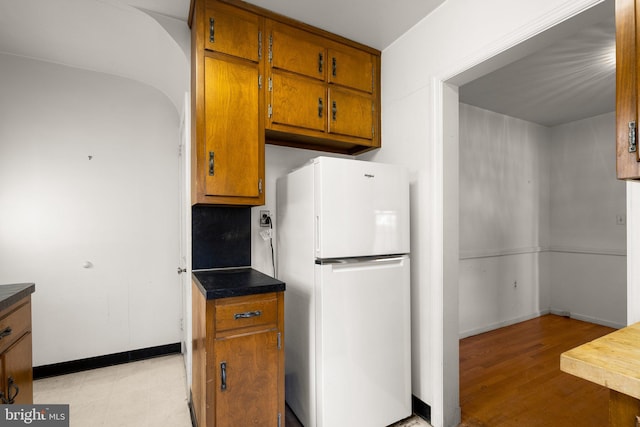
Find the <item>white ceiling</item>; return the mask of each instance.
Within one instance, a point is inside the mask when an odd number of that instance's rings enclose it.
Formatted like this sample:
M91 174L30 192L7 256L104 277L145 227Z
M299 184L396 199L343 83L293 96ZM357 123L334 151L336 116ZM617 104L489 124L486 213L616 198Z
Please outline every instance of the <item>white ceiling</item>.
M147 15L135 9L146 10L186 21L191 0L0 0L0 52L35 58L135 79L160 88L178 107L182 102L184 88L188 87L188 63L174 41ZM487 109L549 126L614 111L615 68L608 54L614 43L613 14L613 0L606 0L611 5L608 18L595 25L590 25L561 39L530 55L460 87L460 101ZM373 47L383 50L446 0L403 0L396 2L385 0L249 0L253 4L313 25Z
M386 0L296 0L249 0L248 3L276 12L381 50L387 47L401 35L446 0L404 0L397 2ZM185 20L188 15L190 0L123 0L129 5Z
M459 93L461 102L547 126L552 126L615 111L615 24L613 14L613 7L608 7L604 20L580 29L542 49L460 87Z

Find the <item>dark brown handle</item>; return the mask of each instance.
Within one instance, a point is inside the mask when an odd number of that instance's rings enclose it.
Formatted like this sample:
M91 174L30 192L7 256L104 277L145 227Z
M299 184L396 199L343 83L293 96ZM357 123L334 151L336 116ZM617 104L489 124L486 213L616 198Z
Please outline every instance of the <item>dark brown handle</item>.
M336 101L333 101L332 104L332 120L335 121L336 121L337 111L337 105Z
M211 151L209 153L209 176L213 176L214 174L214 153L215 152Z
M321 73L323 72L323 53L319 53L318 56L318 72Z
M227 389L226 380L226 375L227 377L226 370L226 362L223 362L220 364L221 368L221 390L225 390Z
M12 328L10 327L6 327L4 330L0 331L0 339L1 339L7 336L11 335L12 331Z
M214 29L215 21L213 17L210 17L209 22L210 26L209 27L209 39L210 43L214 43L214 35L215 31Z
M3 392L0 392L0 400L1 400L3 404L12 404L15 402L15 398L18 396L19 392L19 388L15 383L14 379L10 376L8 379L7 393L8 397L6 399ZM12 388L13 388L15 392L13 395L11 394Z
M322 118L323 116L323 100L322 98L318 98L318 117Z
M337 61L335 57L333 57L332 60L332 73L333 77L336 77L337 75Z

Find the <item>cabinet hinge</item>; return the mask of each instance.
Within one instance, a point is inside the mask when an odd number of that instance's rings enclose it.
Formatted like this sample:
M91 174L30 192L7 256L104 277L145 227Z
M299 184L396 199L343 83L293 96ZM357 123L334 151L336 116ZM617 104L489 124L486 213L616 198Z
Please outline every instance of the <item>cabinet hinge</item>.
M263 186L262 179L261 177L258 182L258 188L259 194L262 194L263 190Z
M262 58L262 31L258 31L258 59L261 60Z
M277 423L278 427L282 427L281 424L281 413L278 413Z
M272 62L273 58L273 39L272 34L270 34L269 39L269 48L268 59L270 63Z
M273 89L273 82L271 77L269 77L268 82L268 89L271 93Z
M272 106L270 103L268 106L268 118L272 118L273 111L272 110Z
M373 93L375 90L375 79L376 81L375 74L375 68L376 67L372 66L372 74L371 89Z
M280 350L281 350L281 335L280 331L277 335L277 349Z
M260 90L262 87L262 75L259 75L258 78L258 86Z
M375 138L375 128L372 124L372 137Z

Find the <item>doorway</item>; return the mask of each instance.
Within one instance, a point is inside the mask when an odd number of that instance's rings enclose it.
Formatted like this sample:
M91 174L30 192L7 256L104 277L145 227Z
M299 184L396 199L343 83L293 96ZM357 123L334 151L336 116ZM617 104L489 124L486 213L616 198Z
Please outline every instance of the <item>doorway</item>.
M463 233L463 226L458 224L459 202L463 196L459 188L455 189L455 198L448 191L453 187L457 187L460 176L458 171L463 165L458 165L458 154L463 148L460 144L458 133L459 127L459 88L481 76L489 69L496 69L508 62L505 58L511 55L519 59L525 55L527 50L537 43L548 44L549 40L561 34L566 35L585 25L600 20L603 12L607 7L606 2L593 7L579 15L549 30L547 34L540 35L541 40L527 40L508 52L499 55L477 66L471 68L447 80L440 90L440 98L444 105L442 121L444 129L442 130L443 152L443 191L448 194L444 199L443 217L444 229L444 285L445 316L453 311L453 307L447 305L462 299L462 289L455 294L449 290L453 286L458 287L459 278L466 273L460 261L461 256L469 260L476 259L473 254L465 254L462 247L448 248L452 239L458 240L458 235ZM560 269L568 258L609 257L609 260L624 256L615 249L601 247L594 251L575 245L566 245L561 242L554 244L549 240L538 244L512 248L519 250L526 247L537 261L530 270L529 279L533 282L528 289L532 291L526 302L537 308L550 311L555 308L551 303L552 297L549 277L545 277L544 273L553 270L557 276L567 278L566 274ZM444 345L444 353L450 355L457 352L457 335L453 337L453 332L445 330ZM509 278L506 282L509 287L508 292L518 288L522 290L525 284L514 279ZM449 387L455 387L450 382L448 373L453 373L452 367L445 368L444 379L445 396ZM487 319L483 327L491 329L499 326L505 319ZM476 258L493 258L520 254L498 253L493 256L481 255ZM563 305L557 305L558 314L564 314ZM521 316L537 316L535 310ZM477 328L468 332L473 333L482 332ZM627 309L623 300L621 310ZM613 214L614 225L618 214ZM460 311L465 310L460 300ZM573 314L574 309L570 307L567 311ZM594 319L584 320L603 320L593 315ZM562 290L567 295L571 295L570 291ZM626 288L623 292L626 301ZM465 218L460 217L461 224ZM627 270L623 265L621 271ZM576 308L576 314L581 315ZM546 37L550 39L540 41ZM461 324L457 322L458 329ZM447 297L447 291L451 296ZM521 49L521 53L516 52Z

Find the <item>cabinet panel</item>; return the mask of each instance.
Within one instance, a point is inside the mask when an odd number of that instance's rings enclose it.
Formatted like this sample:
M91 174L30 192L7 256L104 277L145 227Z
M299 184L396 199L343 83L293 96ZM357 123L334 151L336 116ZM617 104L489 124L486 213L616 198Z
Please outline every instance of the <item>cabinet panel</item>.
M268 31L271 37L270 46L270 63L273 68L285 70L289 71L324 81L325 72L327 63L326 56L326 50L320 39L304 31L293 28L289 26L271 21L268 22Z
M262 426L278 426L278 420L278 389L279 365L278 360L277 331L265 332L241 336L229 339L216 340L215 365L217 372L215 381L216 395L215 401L216 413L216 427L231 427L257 425Z
M329 105L330 109L329 130L330 133L357 137L367 139L373 138L373 102L371 98L354 92L339 90L335 88L329 88Z
M636 0L616 0L616 129L616 145L617 175L618 179L640 179L640 151L637 146L634 152L630 150L630 145L633 140L637 143L639 133L638 128L638 91L640 87L638 80L640 76L637 71L637 64L638 56L637 50L639 33L637 26L639 10Z
M6 351L3 356L4 362L3 390L5 398L16 404L33 404L32 347L31 332L26 334Z
M251 60L257 62L259 58L261 39L259 16L249 12L223 3L215 2L206 8L204 28L204 35L205 49L219 52Z
M374 91L374 68L372 55L363 51L344 46L339 49L328 49L330 62L328 70L328 79L329 83L340 85L371 93Z
M259 197L259 163L260 157L259 105L258 70L257 66L247 62L226 60L206 56L204 65L205 71L205 149L201 156L205 163L205 190L207 195L220 196Z
M325 117L328 112L326 104L326 90L322 82L295 76L290 74L274 71L272 75L271 108L270 124L283 124L304 129L324 131L325 127Z

